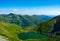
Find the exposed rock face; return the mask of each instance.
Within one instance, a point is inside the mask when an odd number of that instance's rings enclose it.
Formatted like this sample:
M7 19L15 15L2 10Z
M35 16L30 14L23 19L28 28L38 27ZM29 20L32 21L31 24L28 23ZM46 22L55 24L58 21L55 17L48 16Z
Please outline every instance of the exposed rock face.
M56 18L56 23L54 25L54 30L53 28L52 32L56 32L60 31L60 17Z
M53 36L55 36L59 34L56 34L60 32L60 17L58 17L57 16L56 21L53 26L51 30L50 29L50 33L53 33Z

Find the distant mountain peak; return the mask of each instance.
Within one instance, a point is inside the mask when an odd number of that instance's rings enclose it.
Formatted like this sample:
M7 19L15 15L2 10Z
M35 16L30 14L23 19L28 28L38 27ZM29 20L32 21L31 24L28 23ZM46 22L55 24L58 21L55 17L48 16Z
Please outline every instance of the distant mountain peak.
M14 13L10 13L7 15L16 15Z
M13 18L17 17L16 16L16 14L12 13L10 13L6 16Z

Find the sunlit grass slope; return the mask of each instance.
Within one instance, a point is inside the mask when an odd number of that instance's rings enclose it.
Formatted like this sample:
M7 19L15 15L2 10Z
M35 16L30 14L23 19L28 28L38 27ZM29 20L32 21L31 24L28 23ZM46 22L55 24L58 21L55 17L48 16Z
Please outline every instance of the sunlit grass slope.
M10 40L8 41L20 41L20 40L17 35L19 33L23 32L23 31L21 27L14 24L4 23L5 22L0 22L0 35L4 36Z

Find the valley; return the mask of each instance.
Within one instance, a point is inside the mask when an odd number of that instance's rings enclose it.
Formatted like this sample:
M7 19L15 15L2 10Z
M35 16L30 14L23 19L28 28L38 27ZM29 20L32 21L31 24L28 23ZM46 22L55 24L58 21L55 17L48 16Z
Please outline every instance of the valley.
M58 16L55 17L50 17L50 16L40 15L40 16L39 15L37 16L35 15L34 16L28 16L28 15L21 16L21 15L12 14L11 12L10 14L7 15L0 15L0 36L6 37L8 40L7 41L52 41L53 40L53 41L56 41L59 40L60 37L57 36L57 37L51 37L51 34L53 36L54 35L54 33L53 34L49 32L52 27L52 26L55 27L53 26L56 20L56 18L58 18ZM3 40L2 37L0 38L0 40L2 40L2 41L4 40L5 41L7 40L5 38ZM20 16L18 17L18 16ZM59 17L60 17L60 16ZM48 18L47 17L48 17ZM58 29L58 28L57 29Z

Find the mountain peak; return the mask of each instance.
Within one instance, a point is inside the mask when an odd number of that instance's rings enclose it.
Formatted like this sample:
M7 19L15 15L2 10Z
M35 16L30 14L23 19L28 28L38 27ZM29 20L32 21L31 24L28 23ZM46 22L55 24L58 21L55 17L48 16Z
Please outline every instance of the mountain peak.
M7 15L16 15L14 13L10 13Z

